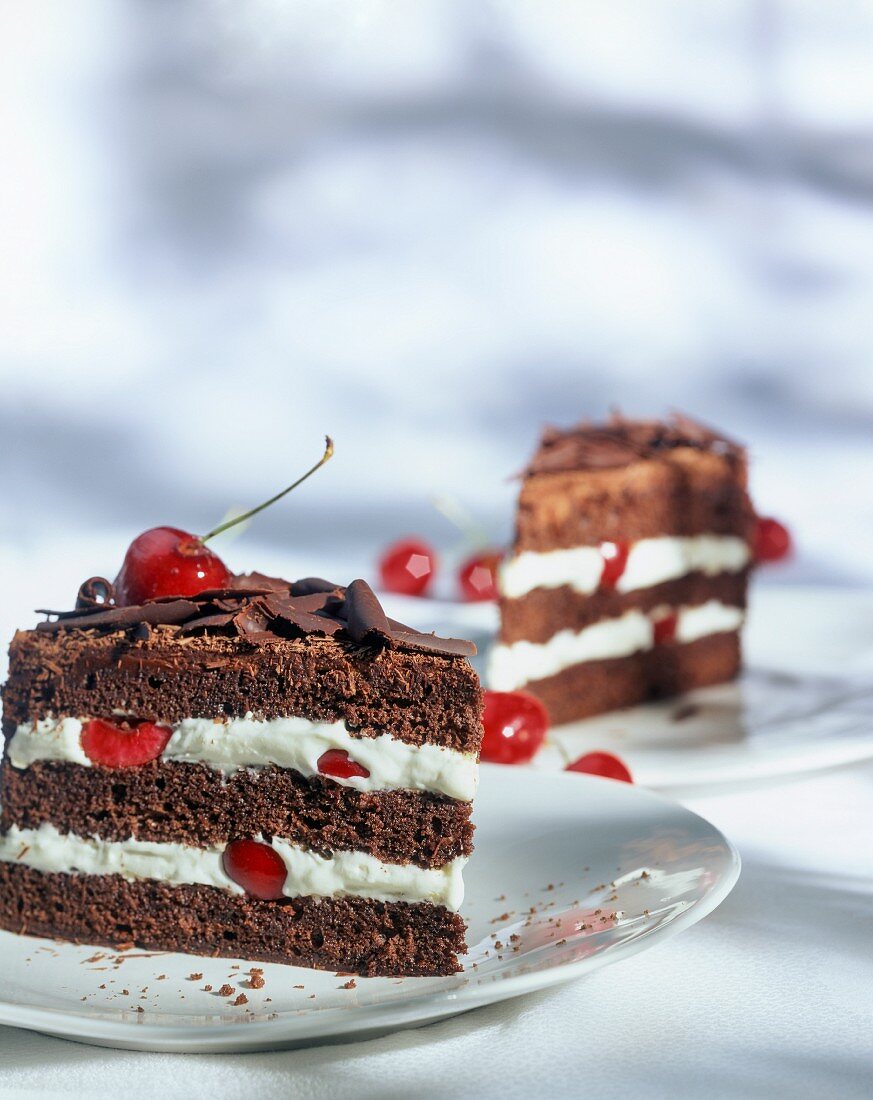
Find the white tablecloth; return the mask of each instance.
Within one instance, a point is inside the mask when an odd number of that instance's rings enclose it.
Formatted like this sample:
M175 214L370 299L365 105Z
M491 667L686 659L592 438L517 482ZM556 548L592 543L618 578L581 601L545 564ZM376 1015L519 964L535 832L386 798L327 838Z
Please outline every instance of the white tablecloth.
M10 1028L0 1028L0 1096L58 1095L211 1098L230 1096L325 1098L490 1097L740 1097L870 1097L873 1084L873 766L855 767L797 781L694 799L687 804L714 822L737 843L744 859L743 875L730 898L704 922L664 945L560 988L469 1013L446 1022L366 1042L292 1051L221 1056L145 1054L89 1047Z

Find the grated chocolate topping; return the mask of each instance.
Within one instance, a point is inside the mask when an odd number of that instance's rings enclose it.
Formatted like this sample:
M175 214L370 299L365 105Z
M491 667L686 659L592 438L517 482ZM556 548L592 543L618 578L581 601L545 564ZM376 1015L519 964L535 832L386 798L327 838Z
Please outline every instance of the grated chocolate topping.
M615 412L605 424L599 425L583 422L567 429L549 427L544 430L536 453L524 472L525 476L585 469L605 469L625 466L637 461L656 458L670 450L681 447L691 448L719 455L732 464L739 464L743 459L744 447L681 413L674 413L665 421L625 419Z
M38 632L57 633L66 630L93 630L103 633L131 631L136 638L147 637L152 627L174 627L183 635L212 635L240 637L258 645L272 640L317 635L348 640L358 644L425 651L450 656L473 656L477 647L468 640L444 638L420 632L388 618L374 592L366 582L359 579L344 587L314 576L291 582L254 573L235 576L229 588L208 590L187 598L164 597L129 606L116 606L114 586L104 578L90 578L81 586L74 611L38 610L50 617L36 626Z

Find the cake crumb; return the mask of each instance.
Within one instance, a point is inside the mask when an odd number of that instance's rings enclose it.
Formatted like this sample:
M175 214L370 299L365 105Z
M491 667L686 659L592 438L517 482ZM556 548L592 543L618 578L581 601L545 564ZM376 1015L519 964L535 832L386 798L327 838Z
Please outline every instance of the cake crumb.
M161 981L166 980L167 976L166 974L159 974L156 979L157 981Z
M188 975L187 980L192 981L198 981L202 980L203 976L203 972L193 972Z
M352 990L357 988L357 984L354 978L353 978L341 985L339 988L347 990Z
M299 984L301 985L294 985L293 988L298 989L305 989L305 985Z
M245 993L240 992L232 1003L235 1006L239 1006L244 1005L248 1003L248 999Z
M213 988L212 984L207 984L203 987L203 991L207 992L211 992Z
M125 988L121 990L122 995L127 996L131 995L130 994L128 989Z
M249 987L253 989L259 989L265 986L265 980L261 974L253 972L250 975L248 982Z
M140 1005L136 1006L136 1011L139 1013L144 1013L144 1008Z
M234 988L228 983L224 983L217 991L217 995L225 997L230 996L234 992Z
M700 710L699 706L692 703L688 703L676 709L672 715L673 722L680 722L696 715Z

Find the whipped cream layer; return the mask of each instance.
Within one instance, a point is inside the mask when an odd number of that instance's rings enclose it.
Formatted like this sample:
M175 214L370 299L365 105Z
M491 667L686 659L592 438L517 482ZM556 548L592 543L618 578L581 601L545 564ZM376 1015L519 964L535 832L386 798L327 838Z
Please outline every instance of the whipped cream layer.
M291 769L307 777L319 774L317 763L323 752L338 748L369 771L369 777L329 778L334 782L363 791L407 789L438 793L460 801L472 801L477 787L478 765L475 756L433 744L411 745L386 733L373 738L352 737L344 722L314 722L298 716L261 720L248 713L244 718L222 720L190 717L172 725L172 735L161 757L164 762L203 763L224 774L271 765ZM18 726L9 744L9 760L15 768L25 768L39 759L92 766L81 745L82 727L88 717L49 717Z
M625 568L616 585L617 592L625 593L650 587L697 572L710 576L741 571L750 563L750 548L746 541L738 537L707 534L687 537L669 536L643 539L631 545ZM519 598L536 589L568 586L582 594L592 594L599 586L604 564L599 547L583 546L542 552L525 551L505 562L500 571L500 589L505 598Z
M579 631L561 630L544 643L521 641L508 645L496 645L491 652L488 665L488 682L491 689L505 691L515 690L529 683L547 678L583 662L625 657L654 647L654 622L672 613L677 615L675 638L676 643L688 643L709 635L739 629L744 619L742 609L711 600L697 606L674 609L659 608L649 614L638 610L631 610L619 617L601 620Z
M151 880L173 885L202 884L242 895L245 891L224 872L222 856L225 844L201 848L173 843L134 840L110 841L59 832L53 825L43 824L37 830L12 827L0 839L0 861L20 864L42 872L93 875L117 874L129 880ZM388 864L362 852L337 851L326 858L277 837L268 842L258 835L257 840L268 844L281 856L287 870L283 896L362 897L380 901L429 902L457 912L463 900L462 871L467 859L459 857L440 869L424 869L411 864Z

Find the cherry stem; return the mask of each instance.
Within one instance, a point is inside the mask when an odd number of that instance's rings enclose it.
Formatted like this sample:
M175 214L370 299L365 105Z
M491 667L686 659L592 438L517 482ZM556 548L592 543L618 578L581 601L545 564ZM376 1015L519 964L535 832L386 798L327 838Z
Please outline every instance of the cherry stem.
M470 513L465 509L452 497L443 495L432 497L432 504L452 525L458 529L470 544L484 548L490 545L490 540L487 532L483 526L474 520Z
M258 513L271 506L306 480L330 459L334 452L334 445L331 437L325 436L325 452L317 463L304 474L290 485L269 499L249 510L226 521L198 539L201 544L205 544L208 540L249 519Z

